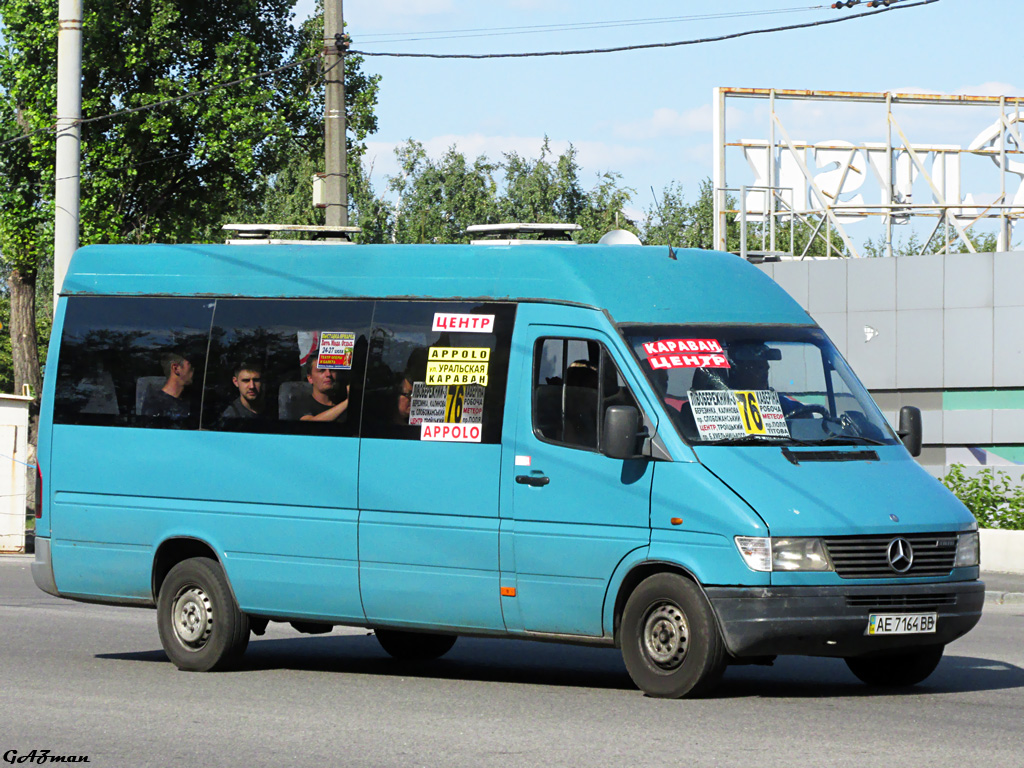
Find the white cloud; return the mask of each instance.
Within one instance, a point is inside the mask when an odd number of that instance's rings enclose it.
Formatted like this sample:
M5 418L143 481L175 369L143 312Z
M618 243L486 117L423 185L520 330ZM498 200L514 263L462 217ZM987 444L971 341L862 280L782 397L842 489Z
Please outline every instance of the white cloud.
M710 105L703 106L680 112L672 108L664 107L655 109L651 115L643 119L617 124L613 130L614 136L634 140L646 140L663 137L680 136L703 131L710 132L712 125L712 113Z
M967 85L956 88L951 91L941 91L913 86L892 89L894 93L962 95L987 96L1024 96L1024 88L1005 82L993 81L988 81L977 85Z
M554 3L550 0L505 0L504 5L513 9L530 11L543 9L549 11L555 6L560 4Z
M681 137L696 134L710 135L713 127L713 112L710 103L680 112L670 107L661 107L654 110L649 117L634 121L616 124L613 129L614 135L620 138L642 141L661 138ZM746 113L730 106L726 111L727 123L732 128L737 128L743 124Z

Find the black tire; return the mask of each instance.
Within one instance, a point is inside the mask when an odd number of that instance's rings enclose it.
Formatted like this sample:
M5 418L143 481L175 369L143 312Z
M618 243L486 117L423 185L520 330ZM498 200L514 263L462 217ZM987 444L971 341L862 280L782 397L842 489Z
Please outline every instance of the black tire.
M649 696L667 698L696 697L706 694L717 684L726 666L726 651L711 607L701 591L692 581L676 574L662 573L647 578L631 594L624 609L620 630L622 654L628 672L636 685Z
M851 657L844 660L853 674L863 682L873 687L908 687L920 683L932 674L941 660L944 650L943 645L890 652L883 655L875 655L864 657Z
M379 643L386 652L395 659L406 661L424 661L439 658L448 652L453 646L457 639L457 635L431 634L389 629L375 629L375 634Z
M209 671L225 668L242 656L248 644L250 629L249 617L240 611L235 601L222 568L217 562L208 558L191 558L178 563L170 570L161 587L158 599L158 629L163 647L170 660L180 669L190 671Z

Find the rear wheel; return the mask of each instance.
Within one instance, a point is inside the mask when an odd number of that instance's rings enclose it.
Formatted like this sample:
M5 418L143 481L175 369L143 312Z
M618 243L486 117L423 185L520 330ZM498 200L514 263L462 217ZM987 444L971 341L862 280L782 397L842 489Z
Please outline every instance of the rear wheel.
M638 687L650 696L668 698L695 697L705 694L716 685L725 668L725 649L710 605L700 590L692 581L675 574L664 573L652 576L641 583L628 599L623 614L621 628L622 655L629 674Z
M170 570L161 587L158 599L158 629L163 647L169 658L179 669L191 671L210 671L228 666L243 654L248 644L250 629L249 618L240 611L232 595L224 571L218 563L208 558L190 558L179 563Z
M441 657L451 649L457 640L457 636L453 635L432 634L388 629L375 629L375 634L381 646L387 653L396 659L410 661L422 661L434 659Z
M944 652L944 646L939 645L900 651L866 657L851 657L845 659L847 665L856 677L868 685L879 687L906 687L918 684L931 675L938 665Z

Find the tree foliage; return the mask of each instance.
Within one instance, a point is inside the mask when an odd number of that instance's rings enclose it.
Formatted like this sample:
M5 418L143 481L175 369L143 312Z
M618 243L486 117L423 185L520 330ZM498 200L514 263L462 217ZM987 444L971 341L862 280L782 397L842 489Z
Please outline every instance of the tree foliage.
M81 243L191 242L222 238L219 227L228 217L266 221L267 213L294 224L313 217L310 196L313 171L322 171L323 137L322 16L316 15L297 28L291 23L294 0L91 0L83 5L83 123L81 127ZM0 263L10 286L9 305L14 384L39 382L31 305L38 274L51 266L55 138L52 128L56 94L57 3L34 0L0 0L0 143L0 244ZM379 78L363 74L358 57L346 57L351 166L359 170L365 137L376 129L374 111ZM310 61L265 76L253 77L306 59ZM354 197L360 196L363 176L357 171ZM0 370L0 384L10 378Z
M942 253L944 246L941 238L935 237L928 243L923 242L917 233L912 231L907 237L896 236L892 246L893 256L910 256ZM997 251L998 239L996 234L988 232L974 232L967 230L967 237L978 253L993 252ZM885 236L880 236L876 239L868 238L863 247L863 255L869 257L886 257ZM967 246L955 233L949 249L949 253L969 253Z
M700 185L697 200L692 204L686 204L681 184L673 182L664 189L661 196L649 210L641 228L641 238L645 244L666 244L675 246L714 249L714 193L711 179L704 179ZM797 256L825 257L830 249L833 256L841 256L845 247L840 237L833 231L827 235L832 241L829 249L824 225L815 235L815 222L796 219L791 229L789 221L777 221L775 253L792 253ZM765 252L770 250L769 226L762 222L748 220L746 242L747 252ZM739 217L729 213L726 217L726 250L739 253L742 233ZM728 210L737 210L738 202L734 196L727 194L724 207Z
M299 43L296 59L314 58L305 68L305 77L300 88L290 91L301 100L304 118L297 128L284 137L276 163L266 165L260 178L254 200L244 202L231 214L234 221L244 222L320 225L325 222L324 210L312 207L312 180L315 174L323 173L325 152L323 128L324 100L324 74L320 71L321 63L316 57L323 47L323 1L318 0L314 13L301 24L297 36ZM345 59L346 140L349 192L350 224L364 228L364 237L381 229L380 218L387 215L379 210L369 174L363 166L366 149L365 139L377 130L376 110L381 76L364 73L362 57L349 55Z
M470 240L465 227L476 224L528 222L575 223L583 228L575 237L580 242L594 242L610 229L618 227L635 229L624 210L632 195L632 190L622 186L620 176L611 172L600 175L593 188L586 190L580 178L580 169L573 146L555 158L546 139L537 158L524 157L515 152L505 153L500 161L493 161L482 155L471 161L455 147L450 147L437 161L429 157L422 144L411 139L395 151L402 171L389 181L389 189L396 199L392 212L392 238L395 242L416 243L464 243Z
M968 475L963 465L954 464L942 481L968 508L975 517L980 527L1013 530L1024 530L1024 474L1015 482L1006 472L986 468L973 475Z

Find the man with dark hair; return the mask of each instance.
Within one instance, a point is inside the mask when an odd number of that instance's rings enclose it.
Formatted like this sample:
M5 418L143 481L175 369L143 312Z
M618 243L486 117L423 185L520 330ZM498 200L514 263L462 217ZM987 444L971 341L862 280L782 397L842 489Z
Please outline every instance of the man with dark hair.
M190 362L179 352L168 352L161 357L161 365L166 378L165 384L159 389L151 389L146 393L141 409L141 416L156 417L174 420L184 420L190 416L190 403L183 395L185 388L192 384L195 371Z
M335 369L319 367L319 355L311 355L305 366L306 379L312 386L312 390L306 401L301 420L308 421L340 422L345 419L349 401L349 393L350 385L346 382L343 387Z
M236 367L232 380L233 385L237 388L239 395L222 413L221 419L257 419L263 417L264 405L262 383L262 367L257 363L244 361Z

